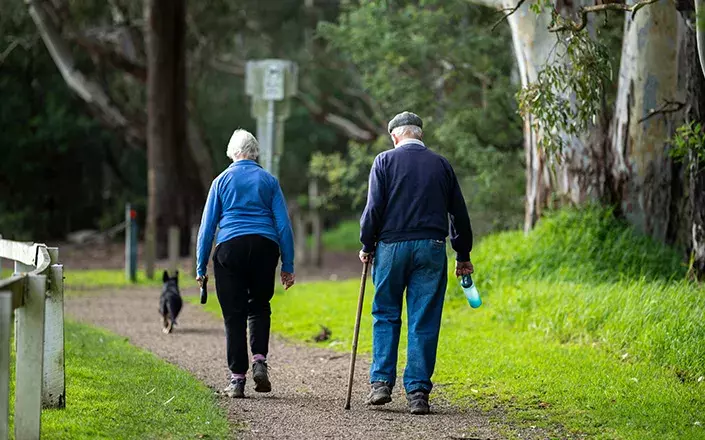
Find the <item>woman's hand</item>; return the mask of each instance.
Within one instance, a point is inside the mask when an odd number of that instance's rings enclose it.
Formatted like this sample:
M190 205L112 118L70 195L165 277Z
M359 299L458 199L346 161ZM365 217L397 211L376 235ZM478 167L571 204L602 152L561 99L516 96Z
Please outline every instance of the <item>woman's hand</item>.
M295 284L295 274L282 271L281 274L281 282L285 289L286 290L287 290L292 286Z
M202 287L203 283L208 281L208 276L206 275L202 275L204 276L197 276L196 278L197 284L198 282L199 287Z

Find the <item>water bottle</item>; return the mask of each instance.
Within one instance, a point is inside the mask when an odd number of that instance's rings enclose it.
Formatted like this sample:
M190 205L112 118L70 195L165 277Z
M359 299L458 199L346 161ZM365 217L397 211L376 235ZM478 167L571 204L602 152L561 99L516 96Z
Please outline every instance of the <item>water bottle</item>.
M201 282L200 289L200 303L202 304L206 304L207 300L207 284L208 278L204 277Z
M461 285L468 302L472 308L477 308L481 306L482 302L478 291L474 283L470 274L466 274L461 276Z

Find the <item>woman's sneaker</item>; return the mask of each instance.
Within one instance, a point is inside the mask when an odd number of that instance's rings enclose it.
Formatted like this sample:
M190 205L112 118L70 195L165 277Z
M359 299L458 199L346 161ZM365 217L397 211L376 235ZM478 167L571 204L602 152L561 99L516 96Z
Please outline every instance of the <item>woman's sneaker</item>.
M392 401L391 392L391 387L388 383L379 381L380 382L373 382L371 385L371 390L368 396L367 403L369 405L383 405Z
M224 392L228 397L235 398L244 398L245 396L244 392L246 380L244 379L231 379L229 385L225 388Z
M255 383L254 391L264 393L271 392L271 384L268 375L268 367L266 361L260 360L253 363L252 367L253 375L253 379Z

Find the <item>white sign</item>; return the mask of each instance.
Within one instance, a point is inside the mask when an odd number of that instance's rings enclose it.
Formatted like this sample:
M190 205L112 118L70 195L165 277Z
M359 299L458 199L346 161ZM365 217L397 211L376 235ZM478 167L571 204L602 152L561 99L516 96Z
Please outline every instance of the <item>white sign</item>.
M274 100L278 101L283 100L285 96L284 93L285 78L283 66L275 65L266 66L264 77L264 92L263 96L264 100Z

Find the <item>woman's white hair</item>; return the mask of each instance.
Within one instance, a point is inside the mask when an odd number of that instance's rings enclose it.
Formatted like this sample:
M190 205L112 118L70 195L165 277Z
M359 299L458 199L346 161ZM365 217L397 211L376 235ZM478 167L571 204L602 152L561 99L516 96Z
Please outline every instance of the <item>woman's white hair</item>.
M234 161L240 158L255 160L259 157L259 144L255 137L249 132L243 129L236 129L231 137L227 148L226 155Z
M421 128L417 126L413 125L405 125L397 127L392 130L392 134L398 136L411 137L417 139L422 139L423 132Z

